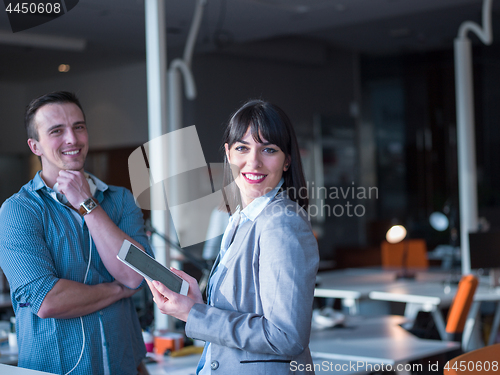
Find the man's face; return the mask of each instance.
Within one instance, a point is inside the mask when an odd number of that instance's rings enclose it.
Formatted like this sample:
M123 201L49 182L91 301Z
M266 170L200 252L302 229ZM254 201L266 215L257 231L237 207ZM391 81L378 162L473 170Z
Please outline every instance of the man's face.
M42 177L49 186L53 186L60 170L68 170L83 171L84 164L88 149L88 135L85 121L83 113L77 105L72 103L59 103L57 104L48 104L38 109L34 117L34 125L37 132L39 140L29 139L28 144L33 153L41 157L42 165Z

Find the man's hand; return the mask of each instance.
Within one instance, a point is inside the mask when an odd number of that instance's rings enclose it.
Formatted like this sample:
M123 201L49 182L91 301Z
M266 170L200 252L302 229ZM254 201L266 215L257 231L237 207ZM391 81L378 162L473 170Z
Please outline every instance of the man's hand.
M120 286L121 290L120 295L121 298L127 298L132 296L137 292L143 288L133 289L131 289L127 287L116 280L111 283L114 283Z
M65 195L69 202L74 208L78 209L80 206L80 204L92 196L88 182L85 177L83 173L79 171L67 170L60 170L58 178L57 176L58 190L64 195Z

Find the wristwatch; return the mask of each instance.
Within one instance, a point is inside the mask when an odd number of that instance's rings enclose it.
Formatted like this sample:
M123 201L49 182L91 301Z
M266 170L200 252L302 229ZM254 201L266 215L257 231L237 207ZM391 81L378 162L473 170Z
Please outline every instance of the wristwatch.
M80 214L80 215L84 216L87 214L88 214L98 207L98 201L91 197L89 198L80 204L80 206L78 210Z

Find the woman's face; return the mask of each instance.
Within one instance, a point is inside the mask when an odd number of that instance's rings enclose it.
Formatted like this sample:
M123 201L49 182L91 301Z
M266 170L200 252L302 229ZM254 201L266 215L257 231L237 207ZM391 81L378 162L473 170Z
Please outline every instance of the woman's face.
M269 192L276 187L280 180L284 171L289 168L289 159L278 146L269 143L260 134L261 143L256 142L253 138L249 127L243 138L237 141L230 148L226 142L225 146L226 154L229 162L232 166L235 181L240 191L243 207L244 208L255 199ZM238 167L236 171L234 167Z

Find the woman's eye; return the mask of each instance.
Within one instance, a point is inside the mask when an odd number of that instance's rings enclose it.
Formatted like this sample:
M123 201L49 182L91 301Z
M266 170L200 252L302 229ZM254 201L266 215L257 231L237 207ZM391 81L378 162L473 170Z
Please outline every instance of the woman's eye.
M235 150L239 152L245 151L247 148L244 146L238 146L234 148L236 149Z
M277 152L279 151L273 148L266 148L265 147L264 152L272 154L276 152Z

